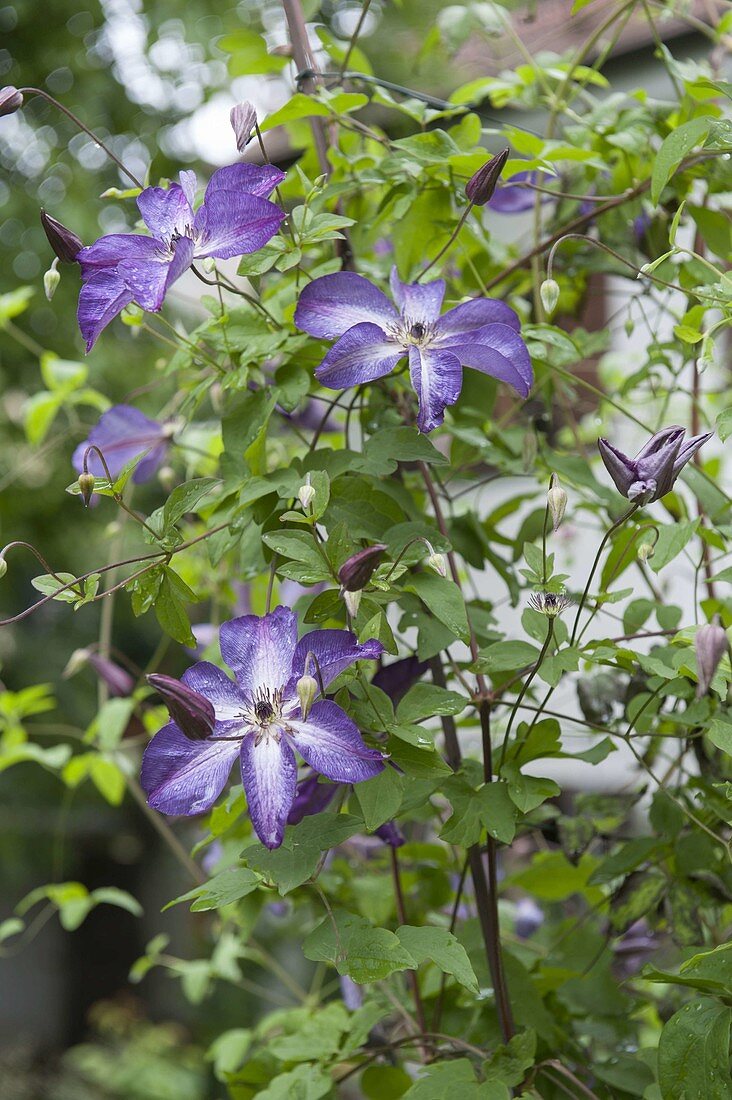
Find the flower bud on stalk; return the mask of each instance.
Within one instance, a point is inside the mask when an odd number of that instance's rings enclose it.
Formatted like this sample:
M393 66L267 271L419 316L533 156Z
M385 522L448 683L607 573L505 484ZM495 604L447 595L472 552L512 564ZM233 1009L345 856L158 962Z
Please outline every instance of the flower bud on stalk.
M192 740L203 740L209 737L214 727L215 719L214 707L208 699L190 688L181 681L163 674L151 674L146 677L148 682L164 700L171 717L186 737Z
M540 296L542 304L548 316L553 314L558 302L560 290L558 283L552 278L548 278L543 281L540 288Z
M358 552L350 557L341 567L338 573L339 580L344 591L350 593L358 592L366 586L378 566L381 562L387 549L386 545L377 543Z
M510 149L506 148L499 153L490 158L471 178L466 185L465 192L468 198L473 205L481 206L487 204L492 197L499 179L510 153Z
M78 483L81 495L85 506L88 507L95 487L95 476L87 472L79 474Z
M427 565L443 578L447 578L447 567L444 555L435 551L433 549L427 560Z
M23 106L24 100L23 96L19 90L13 86L6 86L0 90L0 117L12 114L16 112Z
M702 697L709 689L717 669L728 647L727 634L717 620L699 628L696 633L695 640L695 649L697 664L698 681L697 688L697 698Z
M298 499L304 511L307 510L310 506L316 495L316 489L310 484L309 475L308 478L304 484L299 487L298 494Z
M637 553L638 559L643 563L647 562L654 555L655 551L654 545L648 542L645 542L639 545Z
M707 333L702 342L699 357L697 361L697 371L700 375L707 370L714 366L714 341Z
M83 247L83 243L77 234L49 215L42 209L40 213L40 220L46 236L58 260L70 263L76 261L79 252Z
M7 562L4 557L0 557L0 580L6 575L8 567L7 566Z
M58 259L55 258L50 268L45 272L43 277L44 291L46 298L50 303L60 282L60 274L57 269Z
M552 518L553 531L556 533L562 522L565 513L568 498L566 492L559 483L558 479L553 472L550 479L550 487L547 494L547 500L550 514Z
M257 122L256 112L251 102L243 101L232 108L230 112L230 122L235 135L238 152L242 153L252 139L252 134Z
M352 619L356 617L360 605L362 594L360 590L356 591L344 590L343 595L344 601L349 614Z
M304 674L297 682L296 689L301 709L302 721L306 720L309 714L319 690L317 682L314 677L308 674Z

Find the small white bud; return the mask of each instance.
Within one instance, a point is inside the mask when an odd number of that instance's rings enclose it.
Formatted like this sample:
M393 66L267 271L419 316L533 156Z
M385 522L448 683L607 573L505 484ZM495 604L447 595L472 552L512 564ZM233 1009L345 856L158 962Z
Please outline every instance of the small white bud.
M73 676L88 664L90 652L89 648L80 648L73 651L65 667L62 672L62 678L67 679Z
M447 569L445 557L443 554L432 550L427 560L427 565L443 578L447 578Z
M651 543L645 542L640 544L637 551L637 555L639 560L644 563L654 555L655 549Z
M555 474L551 474L550 487L547 494L547 500L550 514L552 518L553 531L556 532L560 526L565 513L568 499L567 494L560 484Z
M52 263L50 268L46 271L43 277L43 282L45 295L48 301L51 301L60 282L61 278L60 274L57 269L58 258L56 258Z
M297 682L296 689L300 704L302 719L306 721L314 701L318 693L318 684L314 677L308 674L304 674Z
M560 290L558 283L552 278L548 278L543 281L540 288L540 296L542 304L548 316L553 315L555 309L559 298Z
M701 345L700 354L697 363L697 371L700 375L705 371L714 366L714 341L709 335L705 335Z
M310 483L309 475L306 481L303 485L300 486L297 495L303 510L308 510L316 494L315 488Z
M7 563L5 557L0 557L0 579L6 575L7 571Z
M205 257L202 264L205 273L211 274L215 271L216 267L216 263L214 258L210 257Z
M351 618L355 618L358 612L362 595L362 590L352 592L350 591L344 591L343 596L346 607Z

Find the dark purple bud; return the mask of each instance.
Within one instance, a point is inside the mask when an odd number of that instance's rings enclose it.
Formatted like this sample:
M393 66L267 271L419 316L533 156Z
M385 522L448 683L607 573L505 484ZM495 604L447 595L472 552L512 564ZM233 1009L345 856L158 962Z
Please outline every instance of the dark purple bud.
M395 849L400 847L406 843L406 839L395 822L391 821L386 823L375 830L375 835L381 839L385 844Z
M320 783L318 775L313 774L300 782L297 787L295 797L288 818L288 824L296 825L305 817L319 813L327 807L338 789L339 783Z
M236 105L231 109L230 116L231 125L234 132L238 151L242 153L250 141L257 122L257 115L253 106L248 100Z
M415 655L391 663L380 668L373 677L372 683L386 693L395 705L402 698L413 684L417 682L428 668L428 663L420 661Z
M482 206L489 202L492 197L501 174L510 154L510 148L506 148L499 153L491 157L471 178L466 185L465 190L467 197L473 205Z
M384 544L375 544L355 553L341 566L338 575L343 590L347 592L354 592L362 590L369 581L375 570L383 559L387 548Z
M88 663L106 685L112 697L128 697L133 693L135 685L135 679L130 673L112 660L92 651L88 656Z
M654 434L633 459L627 456L605 439L599 439L598 445L602 459L620 493L628 499L639 504L647 504L658 500L670 492L680 472L713 433L706 433L684 441L685 428L673 426Z
M6 86L0 90L0 117L13 114L19 110L23 105L24 100L23 96L19 90L13 86Z
M42 209L40 213L41 224L52 249L61 262L75 262L79 252L83 247L83 243L77 234L49 215Z
M728 641L726 633L718 621L703 625L697 631L695 637L695 648L698 678L697 693L698 698L704 695L708 690L721 660L728 648Z
M215 711L210 701L177 679L161 674L151 674L146 677L148 682L163 699L173 720L187 738L193 740L203 740L210 736L215 722Z

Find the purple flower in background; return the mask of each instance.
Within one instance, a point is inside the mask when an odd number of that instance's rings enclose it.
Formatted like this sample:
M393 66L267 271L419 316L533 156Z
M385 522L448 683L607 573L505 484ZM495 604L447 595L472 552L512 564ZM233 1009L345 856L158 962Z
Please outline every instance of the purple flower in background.
M707 433L691 438L684 442L685 428L678 426L672 426L654 434L632 460L605 439L599 439L598 446L602 459L620 493L629 500L642 505L656 501L670 492L683 467L690 461L702 445L710 439L713 433Z
M214 173L207 187L203 203L194 214L193 205L196 188L196 175L188 170L180 173L180 184L174 183L167 189L152 187L144 189L137 199L138 207L151 236L136 234L113 234L105 236L78 253L83 282L79 300L78 320L88 353L104 328L132 301L150 313L160 311L168 288L191 266L195 259L210 257L225 259L254 252L263 247L277 232L285 214L267 198L284 177L284 173L274 167L240 163L220 169Z
M103 454L112 477L116 478L129 461L144 453L145 457L139 462L132 476L133 482L142 483L150 480L165 460L170 436L170 427L149 418L133 406L117 405L107 410L91 430L87 439L78 445L72 457L73 468L82 473L84 456L89 446L96 446ZM87 463L88 471L96 477L103 479L106 475L98 454L93 450L89 455Z
M373 686L378 687L388 695L394 704L398 703L406 693L421 677L429 666L427 661L421 661L415 656L410 656L380 667L372 679Z
M528 351L520 335L520 324L516 313L501 301L482 297L463 303L439 316L446 285L442 279L422 284L402 283L394 267L391 276L391 287L396 306L368 280L352 272L341 272L316 279L302 291L295 314L295 324L314 337L337 340L315 372L318 380L328 388L343 389L378 379L390 373L402 358L408 355L411 381L419 402L418 429L425 434L443 423L445 408L457 401L462 386L462 366L470 366L512 385L523 396L527 395L534 380Z
M265 616L245 615L221 625L220 643L223 659L236 676L233 682L220 668L208 662L199 662L183 673L182 683L214 704L215 722L211 737L193 742L172 721L157 733L144 753L141 780L150 806L166 814L191 815L207 811L223 789L234 761L239 758L242 780L254 829L267 848L279 847L296 796L297 768L294 748L312 769L337 782L356 783L376 776L385 766L380 752L366 746L356 725L335 702L325 699L315 703L303 721L296 684L303 675L309 653L316 659L324 688L357 660L379 658L383 647L376 639L360 644L351 632L331 629L313 631L297 641L297 618L289 608L279 607Z
M290 825L298 824L305 817L317 814L326 809L343 783L320 783L317 773L299 781L295 796L287 821ZM407 842L398 826L392 820L378 827L373 834L390 847L397 848Z
M541 180L542 176L537 170L520 172L511 177L506 183L499 183L492 197L488 203L489 209L502 214L514 214L523 213L534 208L537 193L541 195L539 200L543 203L553 200L550 195L534 191L530 188L515 185L525 182L535 184Z

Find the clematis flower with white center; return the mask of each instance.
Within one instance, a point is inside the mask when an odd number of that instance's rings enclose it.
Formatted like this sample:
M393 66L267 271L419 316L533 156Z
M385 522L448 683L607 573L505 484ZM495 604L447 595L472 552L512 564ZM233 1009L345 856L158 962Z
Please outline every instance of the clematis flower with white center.
M297 618L289 608L279 607L264 616L246 615L222 624L220 631L221 654L236 679L209 662L199 662L183 674L182 683L213 705L214 721L210 736L194 740L172 721L157 733L145 751L140 779L151 807L169 815L193 815L209 810L223 790L234 762L239 759L242 781L254 830L264 845L273 850L280 846L296 794L298 766L295 751L315 771L336 782L356 783L372 778L385 768L381 752L367 747L355 723L334 701L322 698L313 704L303 719L296 684L306 671L317 667L323 690L354 661L379 658L384 647L376 639L360 644L351 632L334 629L316 630L297 639Z

